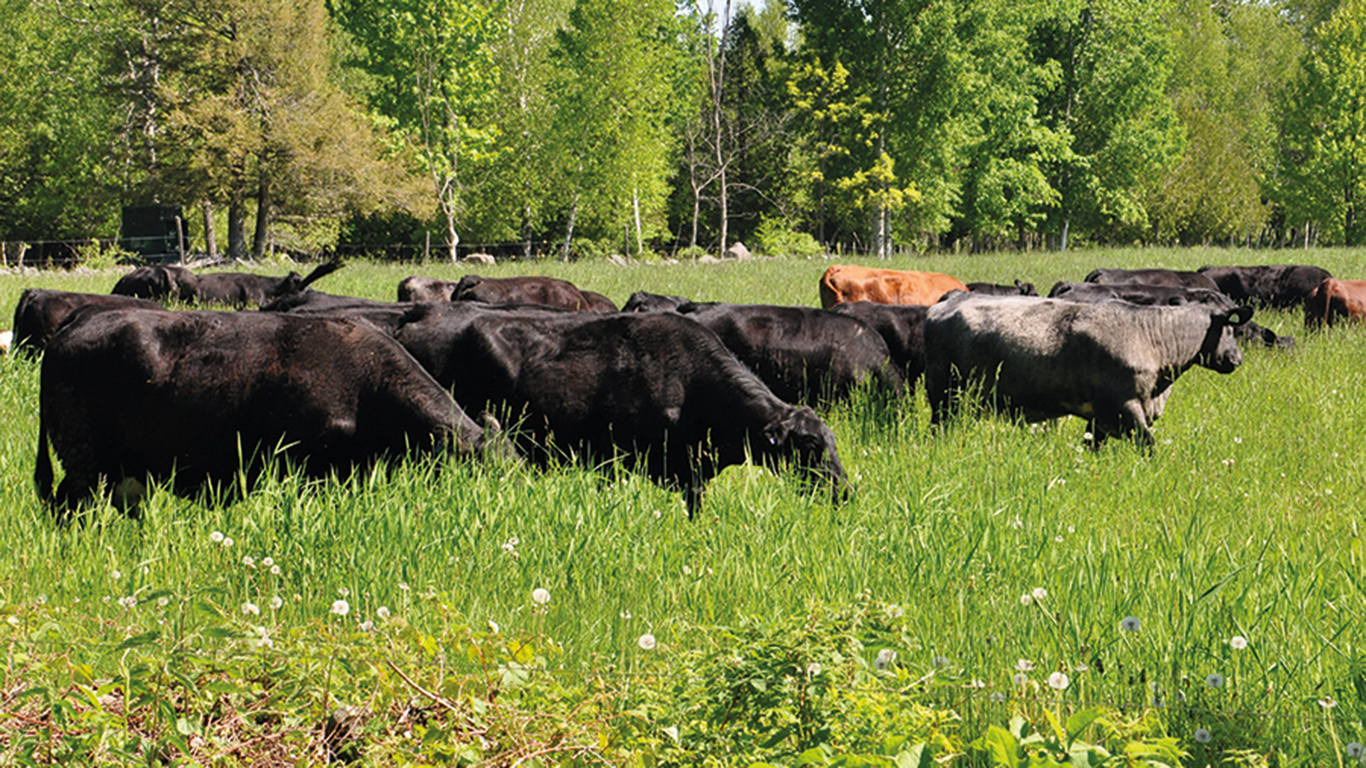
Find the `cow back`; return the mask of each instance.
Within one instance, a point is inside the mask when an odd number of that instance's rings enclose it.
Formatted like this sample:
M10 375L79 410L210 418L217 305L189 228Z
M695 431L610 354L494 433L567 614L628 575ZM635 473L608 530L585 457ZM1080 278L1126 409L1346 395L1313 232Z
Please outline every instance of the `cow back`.
M855 265L833 265L826 270L820 281L820 294L823 308L828 309L840 302L868 301L886 304L906 304L931 305L951 290L967 290L966 284L950 276L941 273L868 268Z

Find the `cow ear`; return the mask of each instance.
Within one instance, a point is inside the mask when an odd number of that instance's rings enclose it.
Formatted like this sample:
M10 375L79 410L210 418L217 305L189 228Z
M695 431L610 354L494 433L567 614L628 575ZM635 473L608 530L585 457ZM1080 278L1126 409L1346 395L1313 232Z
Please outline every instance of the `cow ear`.
M1242 325L1250 321L1253 315L1253 308L1248 306L1238 306L1231 310L1227 316L1227 323L1235 326Z

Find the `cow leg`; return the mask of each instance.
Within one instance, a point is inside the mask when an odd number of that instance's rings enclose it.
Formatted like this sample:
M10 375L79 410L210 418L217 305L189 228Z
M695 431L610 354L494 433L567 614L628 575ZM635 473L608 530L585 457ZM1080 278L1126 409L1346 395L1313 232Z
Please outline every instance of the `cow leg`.
M952 408L950 389L952 385L951 378L951 372L942 366L936 365L927 367L924 373L924 384L927 396L931 409L931 423L937 425L942 423L949 414Z
M704 487L701 483L691 482L683 490L687 513L689 520L695 519L697 513L701 510L703 497Z

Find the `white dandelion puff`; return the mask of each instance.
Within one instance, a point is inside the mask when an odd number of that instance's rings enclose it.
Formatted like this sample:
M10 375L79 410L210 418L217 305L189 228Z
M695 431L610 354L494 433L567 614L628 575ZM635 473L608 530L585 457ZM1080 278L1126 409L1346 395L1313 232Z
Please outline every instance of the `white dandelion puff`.
M1330 696L1326 696L1317 702L1323 709L1330 709L1337 706L1337 701Z
M1349 756L1355 759L1362 758L1366 753L1366 746L1359 742L1351 742L1346 747L1346 751Z
M875 658L874 665L875 669L881 671L885 671L895 662L897 655L896 651L891 649L882 649Z
M1005 703L1006 697L1004 693L996 692L991 694L990 698L992 702L1000 704L1001 703Z
M1206 677L1206 684L1211 688L1219 688L1223 686L1225 681L1224 677L1218 673L1212 673Z
M493 620L489 620L488 625L491 633L496 634L500 633L500 628L498 624Z
M232 547L234 544L234 540L230 537L225 536L221 543L223 547L228 548Z
M244 602L241 606L241 610L244 615L248 615L255 616L260 614L260 609L256 604L249 602Z
M261 560L261 565L268 568L274 566L275 562L272 557L266 556Z
M277 576L281 574L281 568L277 565L271 565L270 568L270 573Z
M1129 632L1137 632L1141 627L1141 622L1136 616L1127 616L1122 620L1121 625L1122 629Z
M1241 650L1246 649L1248 645L1248 640L1243 636L1237 635L1232 637L1229 642L1231 647L1235 650Z
M806 672L808 676L813 678L817 676L821 673L822 669L821 665L817 662L813 662L808 665Z
M1058 671L1049 675L1047 682L1050 687L1056 690L1061 691L1066 689L1070 683L1069 677L1065 673Z
M133 609L137 604L137 599L132 595L122 598L118 601L121 606L126 609Z
M535 603L543 605L548 603L551 597L549 591L543 588L538 588L532 591L532 598Z
M1029 677L1023 672L1018 672L1013 677L1014 684L1021 687L1025 686L1029 681Z
M1200 743L1209 743L1212 737L1210 731L1205 728L1200 728L1195 731L1194 736L1195 740Z
M274 610L278 610L283 607L284 602L283 598L277 595L271 599L270 603L270 607Z
M1037 587L1032 590L1032 597L1037 601L1043 601L1048 597L1048 593L1046 589L1042 587Z
M330 613L341 616L345 616L349 613L350 609L349 603L344 599L338 599L331 604Z
M1022 606L1028 606L1033 604L1034 600L1031 594L1027 593L1023 593L1020 598L1020 602Z
M371 620L366 620L361 622L359 626L360 630L367 633L373 631L374 625Z
M640 636L637 643L640 648L647 651L655 648L657 643L656 639L651 633L645 633Z
M247 555L242 558L242 562L244 566L254 569L256 564L254 559L251 555Z
M111 573L111 580L117 581L121 579L122 573L118 570L113 570Z
M1017 660L1015 667L1017 671L1024 672L1032 671L1035 665L1031 660L1022 658Z
M210 540L214 543L223 543L225 536L221 531L214 530L209 536Z
M941 655L936 655L932 661L933 666L937 668L945 667L949 665L950 661L948 657Z
M386 606L380 606L376 612L377 616L382 620L387 621L391 616L390 608L389 610Z

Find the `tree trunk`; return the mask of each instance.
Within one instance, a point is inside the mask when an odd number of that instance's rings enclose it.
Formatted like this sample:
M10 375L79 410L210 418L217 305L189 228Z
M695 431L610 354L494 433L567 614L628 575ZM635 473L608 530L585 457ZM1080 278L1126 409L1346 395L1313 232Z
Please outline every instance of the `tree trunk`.
M640 203L638 193L638 189L633 188L632 203L633 201L633 211L637 240L637 253L643 253L643 232L640 211Z
M455 224L455 213L453 208L449 206L443 206L447 226L449 254L452 263L458 262L458 247L460 240Z
M245 201L236 197L229 202L228 223L228 257L234 262L243 261L246 255L245 216Z
M218 256L216 237L216 232L214 224L212 203L207 199L202 202L202 207L206 244L206 249L208 257L211 261L216 261Z
M252 259L259 262L264 259L269 238L270 218L272 205L270 184L268 175L262 172L258 190L258 209L252 249Z
M569 261L571 244L579 200L579 193L576 191L571 202L563 247L562 256L564 261Z

